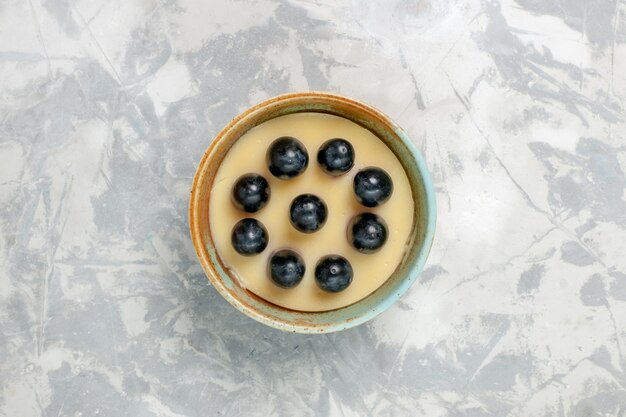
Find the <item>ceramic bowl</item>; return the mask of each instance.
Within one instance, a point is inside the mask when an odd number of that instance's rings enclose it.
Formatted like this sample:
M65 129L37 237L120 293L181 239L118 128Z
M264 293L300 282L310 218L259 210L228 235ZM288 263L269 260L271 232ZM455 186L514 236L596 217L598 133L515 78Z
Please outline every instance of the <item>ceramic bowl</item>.
M405 132L385 115L372 107L352 99L333 94L317 92L306 92L278 96L252 107L231 121L212 141L201 160L192 185L189 211L191 237L200 262L212 284L226 300L243 313L262 323L285 331L303 333L328 333L353 327L373 318L388 308L404 294L422 270L432 244L436 220L435 197L432 183L423 158ZM232 145L248 130L272 118L299 112L320 112L339 116L350 120L368 129L383 141L395 154L406 171L410 183L414 201L413 227L408 248L399 266L385 283L367 297L351 305L330 311L320 312L302 312L283 308L266 301L238 285L220 259L211 236L209 221L209 204L211 186L221 162Z

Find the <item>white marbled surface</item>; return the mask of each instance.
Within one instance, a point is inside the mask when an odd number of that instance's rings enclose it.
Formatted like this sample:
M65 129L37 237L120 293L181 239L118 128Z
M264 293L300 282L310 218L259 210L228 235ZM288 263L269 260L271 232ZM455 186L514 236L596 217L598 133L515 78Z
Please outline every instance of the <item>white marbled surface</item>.
M402 1L142 0L4 0L0 2L0 417L54 416L620 416L626 416L626 112L626 2L622 0L406 0ZM372 322L349 331L323 336L288 335L258 324L230 307L209 285L195 257L188 233L188 195L195 167L213 135L240 111L272 95L312 89L337 92L372 103L400 123L423 151L434 178L438 200L438 232L425 272L402 301Z

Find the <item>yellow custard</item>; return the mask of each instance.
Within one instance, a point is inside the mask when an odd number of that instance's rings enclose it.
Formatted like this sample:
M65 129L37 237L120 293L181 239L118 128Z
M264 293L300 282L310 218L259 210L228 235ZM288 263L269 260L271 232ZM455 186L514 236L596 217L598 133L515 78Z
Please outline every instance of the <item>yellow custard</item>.
M359 301L381 286L391 275L403 257L412 227L414 204L409 182L403 167L390 149L370 131L345 118L322 113L296 113L269 120L248 131L231 147L221 164L212 186L209 207L209 221L211 234L220 258L242 286L271 303L294 310L314 312L337 309ZM304 144L310 157L308 167L300 176L287 180L277 179L268 170L265 155L272 141L283 136L293 136ZM382 217L387 224L388 238L380 250L372 254L363 254L354 249L346 237L347 227L353 216L364 212L372 212ZM374 166L387 171L393 182L393 193L388 201L376 208L366 208L358 203L353 192L353 178L360 169ZM246 213L236 208L231 200L232 187L240 176L248 173L260 174L268 181L271 189L271 196L266 206L256 213ZM326 203L328 215L325 225L316 232L307 235L298 231L289 222L289 208L294 198L305 193L315 194ZM306 272L301 282L294 288L284 289L275 285L268 276L267 265L272 252L285 247L298 252L305 262ZM331 254L344 256L351 264L354 276L349 288L337 293L325 292L317 286L314 276L315 267L320 258ZM343 138L352 144L355 152L354 167L344 175L333 177L322 171L317 162L317 153L320 146L330 138ZM265 250L258 255L247 257L236 252L231 245L231 234L234 225L243 218L254 218L260 221L268 231L269 242Z

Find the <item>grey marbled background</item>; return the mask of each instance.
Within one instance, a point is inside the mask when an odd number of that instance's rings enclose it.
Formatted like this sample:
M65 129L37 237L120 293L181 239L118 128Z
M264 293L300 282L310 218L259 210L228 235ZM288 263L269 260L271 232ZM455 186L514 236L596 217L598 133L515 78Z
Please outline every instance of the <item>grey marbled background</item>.
M1 0L0 5L0 417L55 416L620 416L626 416L626 111L626 2L622 0L393 0L389 1L163 0ZM342 333L323 336L290 335L266 328L238 313L210 287L197 262L188 234L187 200L194 169L211 138L238 112L272 95L311 89L337 92L370 102L399 122L423 151L436 183L439 221L436 242L423 275L401 302L369 324Z

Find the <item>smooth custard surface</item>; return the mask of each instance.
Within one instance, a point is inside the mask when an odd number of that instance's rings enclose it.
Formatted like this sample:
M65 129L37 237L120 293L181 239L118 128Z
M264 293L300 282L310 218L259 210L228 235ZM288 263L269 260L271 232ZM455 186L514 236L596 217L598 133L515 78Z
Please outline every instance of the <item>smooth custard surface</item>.
M243 287L270 302L290 309L304 311L325 311L339 308L355 303L373 292L387 280L401 261L412 229L413 199L408 179L402 166L390 149L370 131L345 118L321 113L297 113L272 119L246 132L230 149L222 162L212 186L209 210L211 234L220 258ZM281 180L271 175L266 164L266 152L271 143L280 136L294 136L306 146L309 157L308 167L303 174L289 180ZM346 236L347 226L352 217L361 212L374 212L384 219L388 228L388 241L377 253L361 254L352 247ZM387 202L376 208L365 208L356 201L352 184L355 174L361 169L371 165L385 170L393 180L394 188L392 196ZM328 217L325 225L316 233L304 234L294 229L289 220L289 207L294 198L303 193L312 193L323 199L328 208ZM231 201L232 188L238 178L245 173L256 173L264 176L270 184L271 196L267 205L256 213L246 213L236 208ZM267 265L272 252L283 248L289 248L298 252L305 261L306 271L303 279L296 288L282 289L273 284L267 273ZM319 259L328 254L338 254L348 259L355 273L351 285L341 293L327 293L317 287L314 276L315 266ZM260 255L248 257L238 254L231 245L231 231L236 222L245 217L256 218L265 225L269 235L269 245ZM355 164L349 172L339 177L333 177L323 172L317 162L318 148L330 138L343 138L351 143L355 151Z

